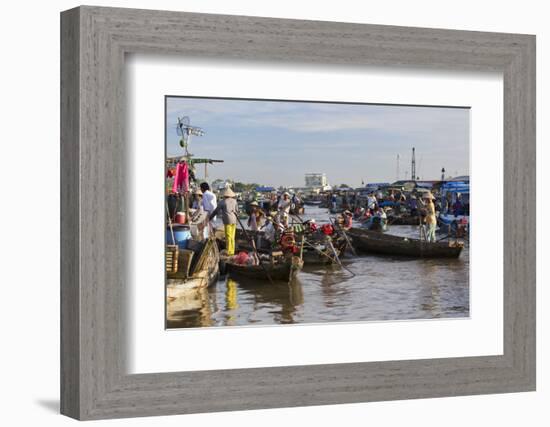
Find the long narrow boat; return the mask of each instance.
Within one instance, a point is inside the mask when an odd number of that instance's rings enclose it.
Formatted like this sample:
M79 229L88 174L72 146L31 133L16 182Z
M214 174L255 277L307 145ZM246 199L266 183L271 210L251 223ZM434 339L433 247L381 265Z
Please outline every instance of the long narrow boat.
M331 249L327 247L326 243L318 239L308 240L302 252L302 258L305 265L324 265L337 263L334 253ZM250 252L254 251L252 247L241 228L236 230L236 244L237 250L244 250ZM333 241L333 246L338 257L344 256L347 245L346 241L342 238ZM225 238L223 234L223 230L216 230L216 235L220 247L225 248ZM257 242L258 235L263 235L263 231L255 232L248 230L247 234ZM261 247L258 247L258 251L262 253L267 253L268 251ZM300 238L297 238L297 245L301 244Z
M270 278L274 281L289 281L296 276L303 266L303 262L299 257L294 256L269 262L263 261L263 265L246 265L234 264L227 260L225 262L226 271L231 275L251 280L262 281L266 281Z
M458 241L434 242L429 242L411 238L397 236L356 228L352 228L347 233L352 240L353 245L357 250L362 252L379 254L420 258L458 258L463 248L463 243Z

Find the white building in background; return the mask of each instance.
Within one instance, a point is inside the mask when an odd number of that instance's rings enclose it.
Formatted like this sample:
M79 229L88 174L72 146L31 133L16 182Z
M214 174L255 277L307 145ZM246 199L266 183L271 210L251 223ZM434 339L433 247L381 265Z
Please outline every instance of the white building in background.
M310 190L318 192L321 191L327 191L331 189L328 183L328 181L325 173L306 173L305 176L305 187Z
M308 187L324 187L328 185L327 178L325 173L309 173L305 174L305 186Z

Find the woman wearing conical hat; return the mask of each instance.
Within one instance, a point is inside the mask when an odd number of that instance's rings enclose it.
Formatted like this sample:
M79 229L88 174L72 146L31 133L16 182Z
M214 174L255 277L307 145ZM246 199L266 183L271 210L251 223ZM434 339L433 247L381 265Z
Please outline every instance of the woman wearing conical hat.
M426 210L425 222L428 226L427 237L428 242L436 242L436 224L437 222L435 214L435 207L433 201L435 198L430 192L426 192L423 196L424 201Z
M219 203L215 209L210 215L210 220L219 213L221 213L226 243L226 247L227 255L234 255L235 251L235 238L238 210L238 206L235 193L228 186L223 193L223 200Z
M193 191L193 196L192 209L195 209L202 210L203 206L202 205L202 198L203 194L200 188L196 188L194 192Z
M262 209L261 210L257 201L252 201L250 204L251 211L248 220L248 225L250 228L250 230L255 232L259 230L263 224L264 219L265 215Z

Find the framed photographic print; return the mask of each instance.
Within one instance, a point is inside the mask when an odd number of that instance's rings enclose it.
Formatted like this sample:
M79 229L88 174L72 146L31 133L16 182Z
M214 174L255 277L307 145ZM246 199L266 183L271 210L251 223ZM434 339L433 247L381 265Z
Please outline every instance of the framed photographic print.
M78 420L252 409L535 390L535 36L94 7L83 6L62 13L61 137L62 191L61 412Z

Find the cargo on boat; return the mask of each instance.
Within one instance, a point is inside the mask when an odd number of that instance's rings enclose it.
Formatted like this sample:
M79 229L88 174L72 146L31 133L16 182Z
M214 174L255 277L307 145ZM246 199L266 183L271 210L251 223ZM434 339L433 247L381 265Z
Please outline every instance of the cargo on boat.
M458 241L432 242L406 237L402 237L356 228L352 228L347 233L352 240L354 248L359 251L368 253L419 258L458 258L463 248L463 243Z

